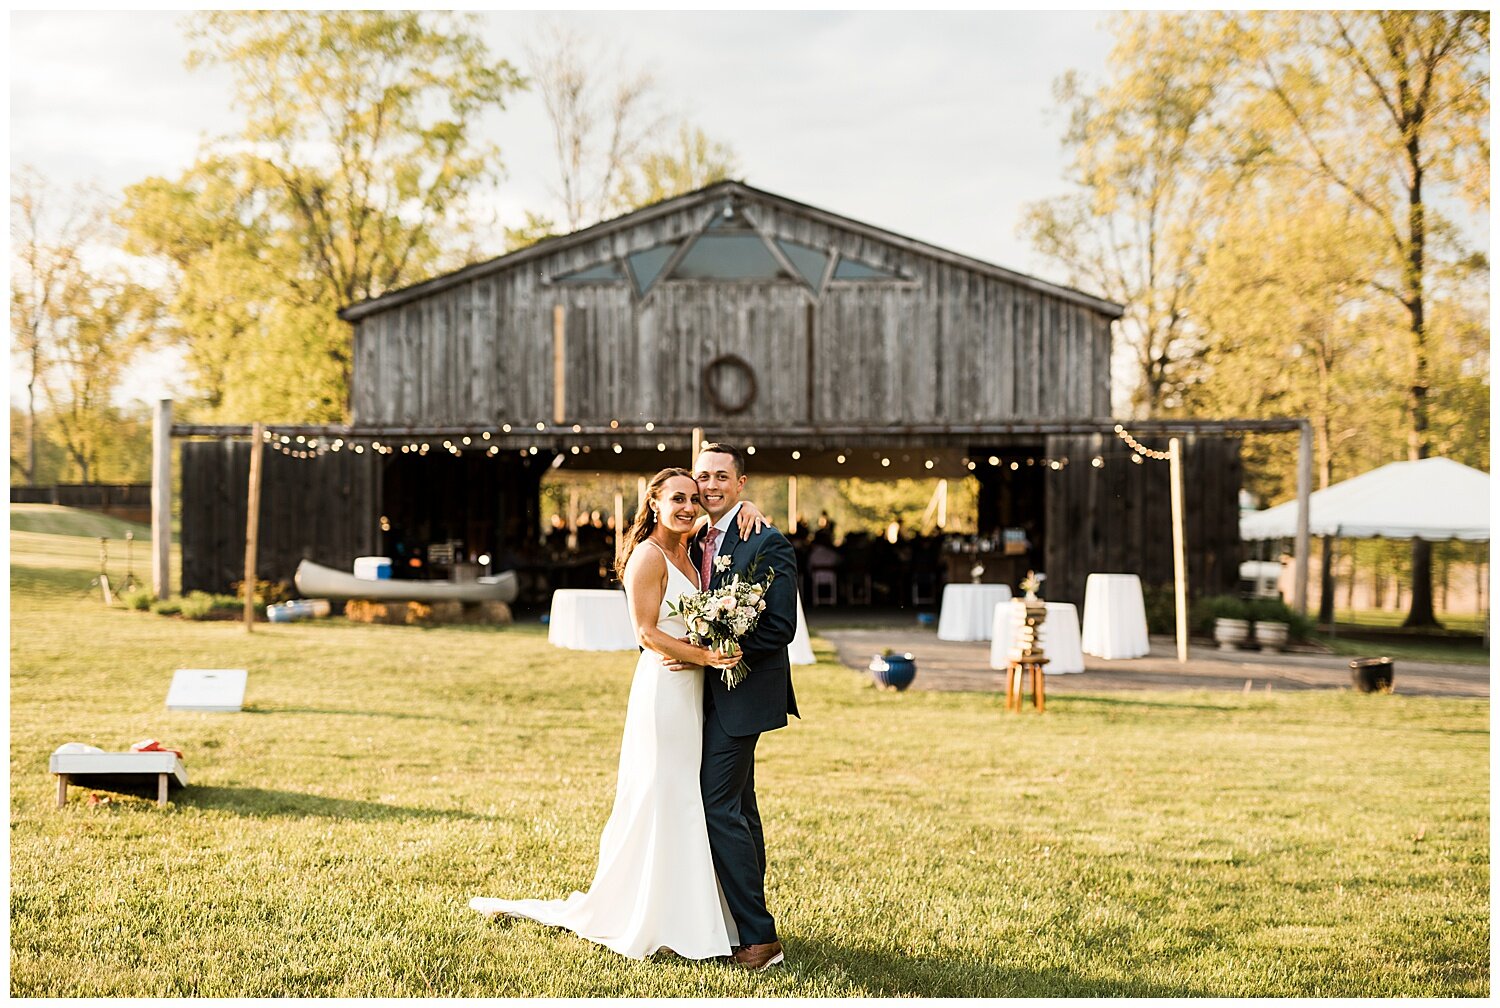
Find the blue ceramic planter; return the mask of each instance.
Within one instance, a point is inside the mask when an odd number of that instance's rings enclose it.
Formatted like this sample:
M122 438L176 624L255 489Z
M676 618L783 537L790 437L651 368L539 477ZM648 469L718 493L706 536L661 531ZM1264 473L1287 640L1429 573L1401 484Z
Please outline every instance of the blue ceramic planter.
M916 675L915 659L910 652L903 655L875 655L869 666L872 676L880 686L903 691L910 686Z

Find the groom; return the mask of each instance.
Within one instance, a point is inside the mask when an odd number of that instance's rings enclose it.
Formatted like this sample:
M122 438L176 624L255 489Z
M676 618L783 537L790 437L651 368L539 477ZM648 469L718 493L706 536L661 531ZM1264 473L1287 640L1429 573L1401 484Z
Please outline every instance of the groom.
M775 575L763 600L767 603L754 630L741 640L747 677L731 691L713 668L706 671L704 740L700 781L714 867L742 944L735 949L734 962L756 971L783 962L782 948L764 898L765 844L754 789L754 752L760 733L787 726L789 714L798 715L790 674L787 647L795 635L797 620L797 575L794 551L785 536L770 525L742 540L735 521L746 479L743 453L736 447L716 443L703 446L693 471L710 522L693 540L691 553L706 587L717 588L735 576L762 583L772 569Z

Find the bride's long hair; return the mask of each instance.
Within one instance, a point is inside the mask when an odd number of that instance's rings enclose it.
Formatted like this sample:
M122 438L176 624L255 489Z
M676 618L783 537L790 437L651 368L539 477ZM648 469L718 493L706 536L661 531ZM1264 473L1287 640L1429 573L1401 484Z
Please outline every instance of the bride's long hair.
M680 476L695 482L691 473L686 469L674 467L661 470L651 480L635 518L622 535L615 563L615 574L623 584L626 565L635 548L649 536L658 523L657 513L651 506L653 501L659 502L659 497L665 484L669 479Z

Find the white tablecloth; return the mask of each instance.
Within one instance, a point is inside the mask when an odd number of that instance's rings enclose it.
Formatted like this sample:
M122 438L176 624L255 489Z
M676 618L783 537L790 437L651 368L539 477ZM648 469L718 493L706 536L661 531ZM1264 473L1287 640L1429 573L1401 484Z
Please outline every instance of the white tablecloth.
M1149 654L1149 643L1141 584L1138 576L1133 574L1096 574L1087 577L1082 634L1083 652L1107 659L1122 659L1140 657Z
M638 645L630 618L625 592L618 589L558 589L553 593L549 622L548 641L553 645L569 649L599 651L635 650Z
M1076 607L1070 603L1046 602L1047 617L1040 627L1039 642L1045 657L1049 659L1044 672L1049 675L1085 672L1080 639L1080 630ZM1010 660L1010 651L1024 621L1025 607L1022 601L1016 600L1010 603L996 606L994 613L990 664L993 669L1006 669Z
M1009 587L1002 584L977 584L951 583L944 587L937 636L942 641L970 641L991 639L995 605L1008 601L1011 596Z

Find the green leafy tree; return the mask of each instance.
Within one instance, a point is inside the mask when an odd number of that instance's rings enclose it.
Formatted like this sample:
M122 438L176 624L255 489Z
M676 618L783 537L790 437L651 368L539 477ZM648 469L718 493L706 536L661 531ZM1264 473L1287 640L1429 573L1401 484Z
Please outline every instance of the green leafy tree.
M208 412L286 421L346 420L351 356L350 329L336 319L336 310L458 265L444 249L466 247L475 194L494 182L501 167L496 147L475 140L477 123L524 83L510 63L492 58L466 16L391 11L217 11L189 17L190 65L224 65L234 76L236 105L246 116L238 132L209 144L195 165L177 180L149 179L129 191L125 219L135 248L173 265L173 324L205 393Z
M680 123L672 142L648 151L625 174L620 193L620 203L627 209L639 208L731 178L737 169L734 153L728 145L711 139L703 130L684 121Z
M1133 364L1131 409L1139 415L1154 416L1181 406L1181 388L1192 372L1201 349L1201 335L1191 310L1197 273L1223 208L1260 151L1255 137L1240 134L1225 115L1229 100L1230 55L1208 24L1189 17L1130 14L1116 18L1117 41L1109 57L1110 81L1090 91L1074 72L1059 80L1055 93L1070 115L1064 144L1073 157L1067 175L1076 192L1027 205L1020 229L1042 255L1064 271L1068 282L1125 306L1120 332Z
M1245 59L1252 96L1245 115L1274 138L1279 158L1302 170L1309 183L1331 187L1383 232L1387 249L1367 281L1392 299L1406 315L1406 455L1415 460L1431 451L1432 336L1428 316L1433 261L1446 244L1457 245L1458 233L1441 211L1443 194L1465 198L1475 207L1488 204L1488 13L1481 11L1353 11L1320 13L1294 12L1227 17L1223 23ZM1434 625L1430 543L1414 539L1412 553L1413 592L1406 626Z

